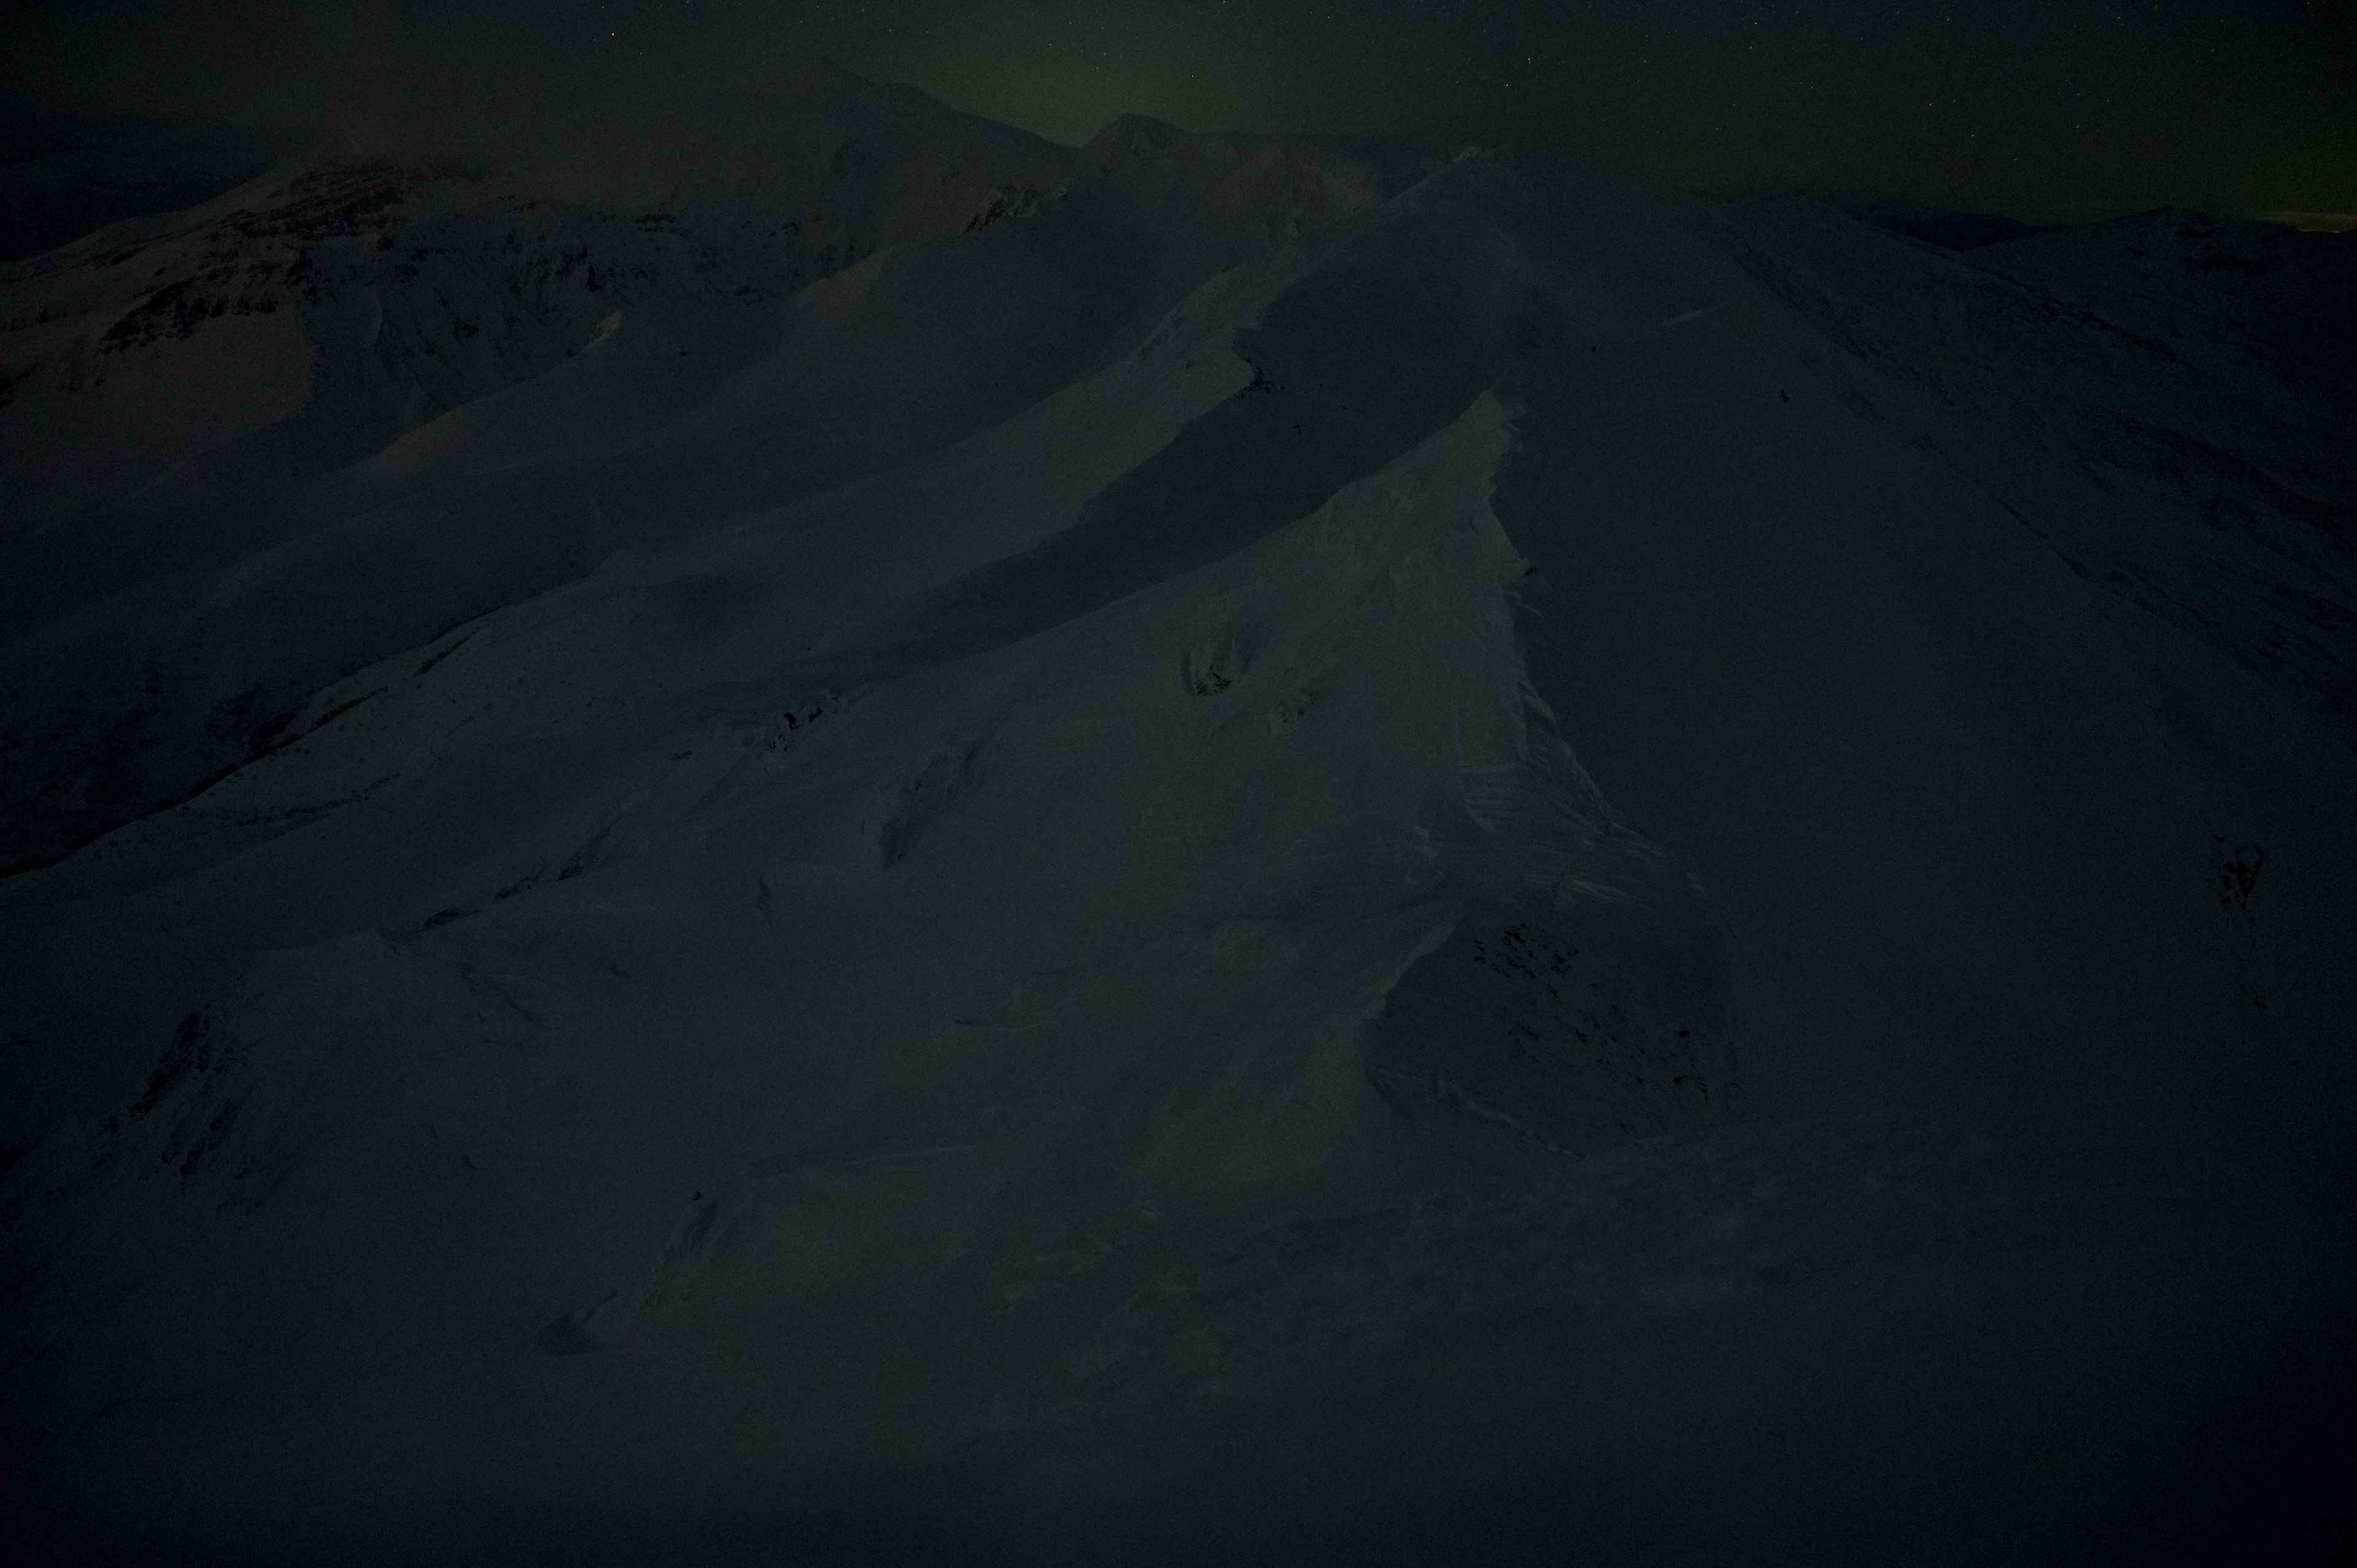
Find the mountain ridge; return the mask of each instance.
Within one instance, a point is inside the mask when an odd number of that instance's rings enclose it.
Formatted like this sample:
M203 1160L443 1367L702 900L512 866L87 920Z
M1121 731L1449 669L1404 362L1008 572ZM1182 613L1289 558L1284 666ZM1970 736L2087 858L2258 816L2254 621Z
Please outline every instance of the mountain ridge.
M2348 478L2310 449L2338 395L2245 331L2287 294L2195 307L2170 280L2066 298L2110 236L2046 235L1953 255L1804 201L1722 201L1531 154L1352 149L1116 121L1033 199L974 177L917 231L764 299L574 264L541 371L443 407L282 492L226 474L221 501L88 511L47 525L48 618L6 644L12 832L49 832L47 863L0 880L7 1141L39 1140L0 1175L0 1346L14 1365L5 1442L40 1500L32 1539L88 1556L641 1561L799 1549L881 1559L1514 1560L1581 1541L1597 1557L2067 1558L2234 1539L2275 1496L2225 1446L2338 1372L2316 1358L2344 1293L2357 761L2347 731ZM177 575L109 590L144 527L188 535ZM145 755L86 843L54 826Z

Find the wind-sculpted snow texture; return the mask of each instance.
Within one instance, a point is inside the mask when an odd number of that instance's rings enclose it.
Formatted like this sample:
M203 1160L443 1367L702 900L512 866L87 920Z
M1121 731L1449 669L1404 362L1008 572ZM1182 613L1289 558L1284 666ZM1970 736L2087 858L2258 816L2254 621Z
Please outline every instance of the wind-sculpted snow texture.
M0 1178L0 1348L28 1538L77 1552L263 1561L2058 1561L2266 1525L2256 1458L2297 1466L2298 1401L2341 1375L2318 1339L2341 1289L2353 950L2346 388L2301 372L2244 295L2072 295L2104 240L2045 234L1958 258L1801 204L1729 205L1512 156L1189 135L1129 119L1082 150L957 165L956 198L821 262L749 246L722 220L561 208L487 177L316 166L131 240L103 236L11 273L12 310L146 289L126 306L76 303L0 422L13 487L0 992L11 1165ZM846 143L880 189L930 188L923 126L970 152L981 132L879 89L896 163ZM2347 264L2318 245L2268 286Z

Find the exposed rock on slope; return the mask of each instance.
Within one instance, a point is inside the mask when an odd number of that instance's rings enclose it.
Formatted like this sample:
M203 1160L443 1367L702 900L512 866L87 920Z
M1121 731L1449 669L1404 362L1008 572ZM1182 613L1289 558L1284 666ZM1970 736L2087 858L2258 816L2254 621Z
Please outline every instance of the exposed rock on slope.
M272 745L307 695L371 660L587 571L613 549L662 540L909 460L987 427L1135 344L1181 294L1268 245L1308 243L1410 178L1405 167L1279 144L1111 133L1079 156L1078 181L1060 200L1074 156L1006 133L977 150L968 118L828 79L815 123L859 129L857 172L764 177L751 218L704 187L675 192L667 210L619 214L530 195L509 180L328 165L239 192L156 233L105 235L18 269L16 403L0 413L0 451L19 473L14 537L0 544L11 578L10 679L44 699L0 720L6 778L0 865L36 865L192 790ZM1023 191L1024 222L979 223Z

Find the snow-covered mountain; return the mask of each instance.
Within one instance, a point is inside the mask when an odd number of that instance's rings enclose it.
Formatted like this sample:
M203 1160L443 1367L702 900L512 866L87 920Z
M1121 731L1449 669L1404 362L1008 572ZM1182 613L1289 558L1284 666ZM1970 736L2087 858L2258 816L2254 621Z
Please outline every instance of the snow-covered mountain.
M556 201L505 179L315 162L153 229L98 236L8 274L11 493L0 970L8 1136L36 1143L0 1176L0 1348L36 1534L89 1552L311 1560L2064 1560L2244 1526L2261 1494L2219 1454L2341 1373L2310 1354L2343 1291L2357 883L2349 386L2267 335L2344 276L2343 240L2061 231L1953 255L1804 202L1723 203L1530 157L1189 134L1134 119L1069 152L830 77L792 145L856 119L813 197L760 179L636 213Z
M1405 183L1400 169L1283 143L1178 143L1142 123L1124 123L1076 155L895 93L848 104L830 77L817 124L852 125L805 182L768 177L737 218L707 184L673 191L663 211L609 213L534 197L492 177L317 164L261 182L146 235L111 231L17 269L13 403L0 416L0 456L14 473L0 564L15 585L6 660L12 687L46 695L0 720L0 865L39 864L198 788L271 745L307 694L381 656L588 570L610 550L888 467L979 430L1065 384L1211 275L1270 243L1317 232ZM1078 182L1035 222L996 225ZM802 127L789 146L828 143Z
M655 298L676 306L774 298L916 235L958 231L1062 186L1072 155L1021 133L829 70L802 85L798 109L723 173L688 171L630 182L650 205L615 211L565 194L582 182L543 176L537 182L452 166L420 170L319 151L187 213L126 222L0 272L12 306L0 346L10 403L3 459L15 474L0 531L41 531L94 506L167 507L195 493L233 491L251 503L255 487L341 467L458 405L543 373L587 345L615 309Z

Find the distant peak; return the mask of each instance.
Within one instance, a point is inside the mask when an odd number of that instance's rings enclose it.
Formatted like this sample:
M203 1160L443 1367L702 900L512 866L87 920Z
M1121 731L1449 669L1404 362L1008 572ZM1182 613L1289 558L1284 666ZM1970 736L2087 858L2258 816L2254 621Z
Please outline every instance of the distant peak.
M1087 145L1087 151L1145 153L1158 151L1189 138L1189 133L1176 125L1144 114L1125 113L1105 125Z

